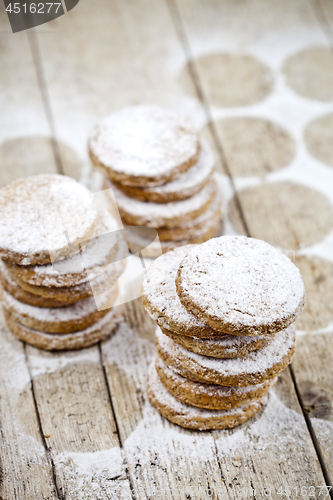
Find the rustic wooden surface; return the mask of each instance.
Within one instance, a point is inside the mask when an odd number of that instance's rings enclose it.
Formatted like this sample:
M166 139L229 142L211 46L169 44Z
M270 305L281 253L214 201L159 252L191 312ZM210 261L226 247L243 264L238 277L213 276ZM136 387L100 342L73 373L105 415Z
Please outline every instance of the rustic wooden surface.
M146 370L154 354L153 338L154 326L137 299L126 304L123 321L114 337L94 347L77 352L50 354L25 345L13 338L1 320L0 351L0 499L57 499L61 500L150 499L327 498L333 475L332 356L333 309L331 305L333 274L329 253L332 246L332 168L313 160L305 148L302 131L307 122L331 111L332 101L317 101L301 97L284 82L292 76L284 60L309 47L329 48L333 23L332 5L326 0L287 0L268 4L263 0L236 2L232 0L137 0L92 2L81 0L77 7L58 20L28 32L12 36L2 3L0 7L0 97L1 107L0 134L1 186L22 175L44 172L67 173L99 190L98 175L91 179L85 141L94 122L111 111L132 103L155 103L180 109L202 127L215 149L225 195L225 231L257 236L286 249L304 273L308 294L308 307L299 322L298 350L291 371L287 370L280 378L265 410L251 421L234 430L202 433L186 431L163 420L147 402L145 391ZM230 64L229 54L250 54L254 61L243 60L232 67L236 79L229 84L218 64ZM251 73L251 87L241 88L236 78L245 66ZM318 83L319 95L325 95L329 66ZM249 156L237 154L238 150L246 150Z

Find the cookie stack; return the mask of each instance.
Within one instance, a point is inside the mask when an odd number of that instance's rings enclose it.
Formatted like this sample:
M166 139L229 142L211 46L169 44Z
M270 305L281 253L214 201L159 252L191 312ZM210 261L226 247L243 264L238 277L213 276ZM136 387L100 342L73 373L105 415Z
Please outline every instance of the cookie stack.
M159 413L171 421L185 427L201 430L231 428L245 421L258 412L266 400L268 391L275 382L277 377L290 363L295 350L295 333L292 324L304 305L305 289L299 270L284 254L263 241L241 236L223 236L198 245L190 245L175 249L155 260L146 273L142 288L142 298L145 309L158 324L155 339L157 356L150 369L148 381L148 399Z
M50 350L74 349L89 346L103 339L111 333L119 321L121 313L119 307L113 307L118 295L117 280L124 270L124 243L121 239L114 220L108 211L97 207L90 192L86 188L70 178L58 175L37 175L15 181L0 190L0 277L2 288L2 300L5 318L10 329L18 338L40 348Z
M132 244L142 248L150 247L145 255L153 257L172 248L186 244L203 242L215 235L220 226L221 206L221 196L213 176L214 164L214 157L208 143L197 134L190 125L179 117L175 112L158 107L148 106L134 106L113 114L96 125L89 141L90 156L95 167L102 171L105 176L105 189L112 188L123 223L129 226L140 226L131 232ZM144 227L156 228L160 240L152 243L149 237L149 231L145 231Z

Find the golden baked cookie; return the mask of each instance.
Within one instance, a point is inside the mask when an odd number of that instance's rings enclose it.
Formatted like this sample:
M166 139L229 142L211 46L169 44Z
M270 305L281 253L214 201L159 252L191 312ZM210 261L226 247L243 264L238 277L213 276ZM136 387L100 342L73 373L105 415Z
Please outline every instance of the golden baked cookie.
M226 410L247 404L259 399L267 395L268 391L275 383L276 378L257 385L242 387L232 386L234 387L201 383L192 381L181 376L165 365L161 358L158 355L155 360L155 367L159 377L165 388L178 400L186 404L202 408L214 410Z
M115 330L122 317L121 308L116 306L98 321L87 328L82 330L67 334L58 334L46 333L31 329L14 321L8 313L4 311L6 321L9 328L15 336L21 340L41 349L52 351L57 350L67 350L85 348L93 345L105 339L112 334Z
M107 314L108 309L97 310L94 297L90 297L74 304L59 308L44 308L36 307L20 302L10 295L5 291L2 292L2 304L4 309L11 317L15 322L32 329L48 333L69 333L87 328ZM118 293L118 288L116 284L113 288L105 293L105 303L111 306L116 300Z
M72 256L79 252L78 244L95 236L99 221L99 216L91 193L82 185L78 183L73 179L62 175L50 174L42 174L19 179L4 187L0 191L0 257L20 265L43 265L51 262L50 254Z
M186 335L191 337L206 338L212 338L221 337L221 332L217 332L206 323L200 320L187 310L180 301L176 290L175 279L179 266L182 261L187 254L195 245L187 245L182 247L172 250L156 259L149 267L144 276L141 292L142 301L146 310L152 318L160 327L165 328L181 335Z
M201 146L198 161L183 174L171 181L158 186L146 187L127 186L127 185L116 183L116 187L122 191L128 196L144 202L167 203L183 200L196 194L208 183L212 176L215 163L214 156L208 141L204 139L200 139ZM105 179L105 189L112 188L112 184L109 179Z
M168 329L160 327L163 334L167 335L170 338L177 344L190 351L207 356L210 356L216 358L231 358L242 357L253 351L261 349L271 343L276 333L273 334L257 336L240 336L225 334L209 339L193 337L186 335L182 335L175 333Z
M12 279L14 279L21 288L30 293L49 299L65 302L69 305L98 293L103 293L107 288L111 288L119 277L124 272L126 265L126 260L120 260L106 266L104 272L93 280L84 282L78 285L69 287L51 287L31 285L21 280L16 275L11 275Z
M151 241L137 234L133 233L131 237L131 249L133 253L136 253L144 247L144 256L150 258L155 258L172 250L186 245L197 244L204 242L220 233L221 229L221 220L216 221L212 220L202 229L188 238L176 241L162 241L156 240L151 243Z
M131 186L155 186L169 181L178 177L197 162L200 149L197 132L192 128L190 124L173 111L154 106L133 106L112 114L96 125L89 140L89 153L94 166L101 170L107 177L118 183Z
M184 307L198 318L220 332L238 335L259 335L279 331L289 326L304 307L305 299L305 287L299 270L285 254L265 242L244 236L222 236L206 242L190 250L181 263L176 278L177 293Z
M260 384L277 376L290 364L295 350L295 333L293 325L277 333L271 343L267 346L259 350L250 352L249 354L241 358L215 358L195 353L187 350L174 342L157 328L155 335L155 344L157 352L166 365L183 376L182 368L186 369L186 378L195 381L226 386L237 386L241 387Z
M153 363L150 368L148 377L147 388L148 400L161 415L170 421L183 427L198 430L217 430L221 429L232 428L244 422L256 414L266 402L267 398L263 398L255 401L249 404L227 410L212 410L200 408L183 403L170 394L160 380Z
M62 307L68 305L66 302L58 301L42 297L29 292L20 287L7 270L0 258L0 282L3 289L19 301L32 306L39 307L53 308Z
M145 226L157 228L162 227L167 227L172 228L186 224L200 216L208 207L212 202L216 193L216 183L212 179L202 190L192 197L187 199L163 204L150 202L143 202L129 197L119 190L114 185L113 191L123 223L134 226Z
M111 265L115 262L126 258L128 254L128 249L127 244L122 232L117 230L116 220L109 214L104 214L103 222L99 229L99 235L92 239L82 250L79 254L66 259L55 262L51 264L31 266L24 266L6 262L5 264L11 273L21 280L32 285L48 287L69 287L93 280L105 272L106 266Z

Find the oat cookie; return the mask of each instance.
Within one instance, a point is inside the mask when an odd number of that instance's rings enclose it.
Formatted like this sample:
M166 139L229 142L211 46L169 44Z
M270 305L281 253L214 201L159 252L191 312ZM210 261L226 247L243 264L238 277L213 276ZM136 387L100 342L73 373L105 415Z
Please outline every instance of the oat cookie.
M22 303L10 295L5 291L2 292L2 306L15 322L19 323L24 326L47 333L69 333L87 328L107 314L109 309L97 310L96 306L95 299L91 297L61 308L41 308ZM112 289L105 292L105 304L113 304L117 298L118 292L118 288L116 284Z
M155 367L159 377L164 386L175 398L184 403L202 408L216 410L226 410L247 404L259 399L267 395L268 391L276 381L276 379L256 385L244 387L239 387L235 386L231 387L225 386L194 382L181 376L165 365L158 355L155 360Z
M122 317L121 309L118 305L97 322L85 329L67 334L58 334L46 333L31 329L14 321L9 314L4 311L6 321L9 328L15 336L21 340L41 349L52 351L57 350L65 350L85 348L95 344L105 339L114 332Z
M107 117L96 125L89 140L89 148L90 156L95 167L99 168L106 176L119 183L131 186L155 186L174 179L187 170L197 162L200 149L197 132L174 111L152 106L132 106L124 109Z
M172 181L158 186L148 187L140 187L128 186L117 183L116 187L122 191L128 196L145 202L148 201L158 203L166 203L183 200L196 194L208 183L212 176L215 164L214 155L207 140L200 139L201 146L198 161L188 170ZM113 186L109 179L105 179L105 190Z
M113 286L120 275L124 272L126 265L126 260L123 259L110 264L106 267L101 275L92 280L86 281L78 285L67 287L53 287L32 285L21 280L16 276L12 274L11 277L20 287L26 291L44 298L65 302L71 304L91 296L97 293L99 294Z
M185 349L174 342L157 328L155 335L155 345L158 353L166 365L182 375L182 367L187 371L187 378L195 381L228 386L237 386L241 387L252 385L260 384L275 377L285 369L291 361L295 350L295 333L293 325L277 333L271 343L267 346L257 351L250 352L249 354L241 358L215 358L198 354Z
M44 174L18 179L0 190L0 257L20 265L41 265L51 262L50 252L67 255L73 255L78 253L78 243L85 241L95 236L98 225L99 215L90 192L82 185L78 183L73 179L62 175L50 174Z
M305 301L305 288L300 272L287 256L264 241L242 236L222 236L206 242L190 251L180 264L176 279L177 292L183 305L198 318L220 332L238 335L259 335L279 331L291 324L302 309Z
M104 220L99 229L99 235L92 239L82 250L79 254L63 260L58 261L52 264L29 266L23 266L15 264L9 262L5 264L11 273L21 280L32 285L51 287L66 287L78 285L87 281L91 281L105 272L105 266L106 266L124 258L128 255L127 243L118 231L115 219L107 214L104 214Z
M175 333L168 329L160 327L163 334L167 335L170 338L177 344L192 352L216 358L231 358L242 357L253 351L258 350L270 344L274 338L275 334L256 336L239 336L226 334L209 339L205 339L183 335Z
M196 245L188 245L172 250L155 260L150 266L145 274L142 285L141 294L143 304L146 310L152 318L161 327L165 328L181 335L195 336L201 338L211 338L220 337L221 333L216 331L207 324L196 317L185 308L180 301L176 291L175 278L180 264L185 257L192 248L196 248Z
M66 302L49 299L34 294L25 290L18 285L16 281L12 278L10 274L0 259L0 283L3 289L9 294L19 301L32 306L39 307L53 308L62 307L68 305Z
M128 225L148 226L156 228L163 227L167 227L171 228L186 224L200 216L209 206L213 201L217 190L215 181L211 180L202 190L192 197L187 199L163 204L150 202L144 202L131 198L123 193L114 186L113 191L121 217L124 223Z
M263 398L249 404L228 410L211 410L199 408L183 403L170 394L163 385L159 378L153 362L150 368L147 385L147 392L149 401L162 416L174 423L186 428L201 430L214 430L232 428L244 422L256 414L266 402L266 398Z

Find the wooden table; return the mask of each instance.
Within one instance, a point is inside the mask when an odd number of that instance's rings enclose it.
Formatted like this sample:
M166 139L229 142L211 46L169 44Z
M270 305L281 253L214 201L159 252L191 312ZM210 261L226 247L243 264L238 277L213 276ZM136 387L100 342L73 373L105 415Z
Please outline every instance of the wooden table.
M333 120L329 114L333 111L333 3L327 0L118 0L80 1L76 8L59 19L35 29L13 35L1 1L0 46L0 183L5 184L18 177L44 172L66 173L93 186L85 142L95 120L122 106L139 103L154 103L179 109L191 117L213 144L225 195L224 218L225 233L245 233L286 249L303 273L308 293L308 304L298 323L298 345L295 360L279 379L266 408L250 422L231 431L189 432L167 422L146 402L145 385L147 367L154 354L153 327L138 298L125 306L125 318L114 337L100 345L77 352L50 354L16 341L1 319L0 352L0 497L4 500L205 499L328 498L333 476L333 299L333 212Z

